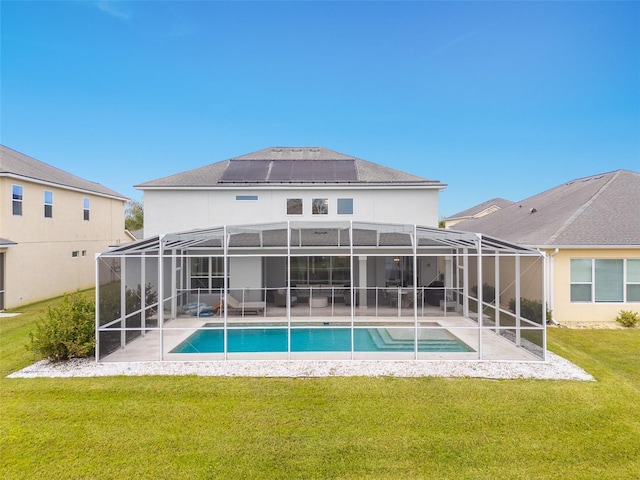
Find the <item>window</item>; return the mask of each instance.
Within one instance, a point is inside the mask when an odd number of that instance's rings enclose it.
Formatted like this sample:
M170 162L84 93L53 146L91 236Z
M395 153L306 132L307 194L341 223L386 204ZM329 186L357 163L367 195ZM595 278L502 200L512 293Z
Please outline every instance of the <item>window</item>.
M73 258L77 258L79 255L79 251L72 251L72 256Z
M350 282L350 257L311 256L313 257L291 257L291 269L290 276L292 285L301 284L333 284L348 285Z
M312 200L312 214L317 215L323 215L328 214L328 207L329 201L325 198L323 199L317 198Z
M640 259L571 259L571 302L618 303L640 301Z
M236 195L236 200L239 201L248 201L246 200L253 201L258 200L258 196L256 195Z
M353 214L353 198L339 198L337 201L337 213L340 215L348 215Z
M627 262L627 276L626 280L627 284L627 302L640 302L640 259L628 259Z
M205 290L220 289L224 287L224 257L195 257L190 259L190 289L201 289Z
M290 215L302 215L303 213L303 204L302 199L296 198L294 199L287 199L287 214Z
M87 253L87 252L86 250L82 250L82 256L85 257Z
M592 259L571 259L571 302L591 302L592 278Z
M85 221L89 221L90 217L90 200L88 197L84 197L83 202L83 217Z
M23 187L19 185L12 185L12 209L13 215L22 216L23 189Z
M53 192L44 190L44 217L47 218L52 218L53 200Z

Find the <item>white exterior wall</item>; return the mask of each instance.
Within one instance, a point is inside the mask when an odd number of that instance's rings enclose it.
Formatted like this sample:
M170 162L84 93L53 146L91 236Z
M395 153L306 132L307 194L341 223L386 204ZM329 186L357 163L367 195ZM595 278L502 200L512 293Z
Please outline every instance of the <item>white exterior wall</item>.
M288 221L347 221L351 220L398 224L414 224L438 227L438 188L404 187L334 188L310 186L303 188L283 188L271 186L264 189L240 189L228 188L212 190L144 190L144 200L145 238L160 234L227 225L255 224ZM325 215L312 215L311 204L313 198L325 198L329 200L329 213ZM353 198L353 215L337 215L337 198ZM287 199L303 198L303 215L287 215ZM259 200L236 200L236 195L256 195Z

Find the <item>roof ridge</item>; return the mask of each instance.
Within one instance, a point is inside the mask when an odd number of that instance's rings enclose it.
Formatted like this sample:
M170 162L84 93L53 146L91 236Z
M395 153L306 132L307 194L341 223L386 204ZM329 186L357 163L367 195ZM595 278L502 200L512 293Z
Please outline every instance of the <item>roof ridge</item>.
M607 189L612 182L619 176L621 170L617 170L609 173L609 174L614 173L611 177L590 199L577 209L571 217L559 227L555 233L549 237L548 244L553 244L557 238L579 218ZM585 180L589 178L607 175L608 174L601 174L599 175L595 175L591 177L585 177L581 179L577 179L576 181Z

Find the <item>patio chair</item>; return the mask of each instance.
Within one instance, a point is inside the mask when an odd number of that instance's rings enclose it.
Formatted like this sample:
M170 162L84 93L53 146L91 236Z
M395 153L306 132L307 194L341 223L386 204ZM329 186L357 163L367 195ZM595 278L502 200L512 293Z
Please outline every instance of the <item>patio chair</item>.
M286 299L286 289L279 289L273 292L275 306L280 307L286 307L287 304ZM291 307L297 304L298 297L294 295L290 295L291 303Z
M265 305L263 301L255 302L241 302L228 293L225 297L225 301L227 306L228 313L242 313L240 314L251 313L260 314L264 312L265 308Z

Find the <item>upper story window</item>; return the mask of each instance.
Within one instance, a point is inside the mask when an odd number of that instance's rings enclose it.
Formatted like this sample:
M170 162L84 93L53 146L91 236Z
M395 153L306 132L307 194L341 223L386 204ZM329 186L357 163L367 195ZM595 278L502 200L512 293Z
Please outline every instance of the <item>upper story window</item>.
M53 206L53 192L44 190L44 217L47 218L52 218Z
M353 198L337 198L337 213L340 215L346 215L353 214Z
M239 201L253 201L258 200L258 195L236 195L236 200Z
M570 282L571 294L571 302L619 303L628 302L640 302L640 259L572 259L570 264L571 276Z
M88 197L84 197L83 202L83 217L85 221L89 221L90 217L90 200Z
M325 198L316 198L312 200L312 214L317 215L321 215L328 214L329 200Z
M290 215L302 215L303 213L303 203L302 199L298 198L294 198L296 199L287 199L287 214Z
M22 216L23 191L23 187L19 185L12 185L12 214L18 216Z

